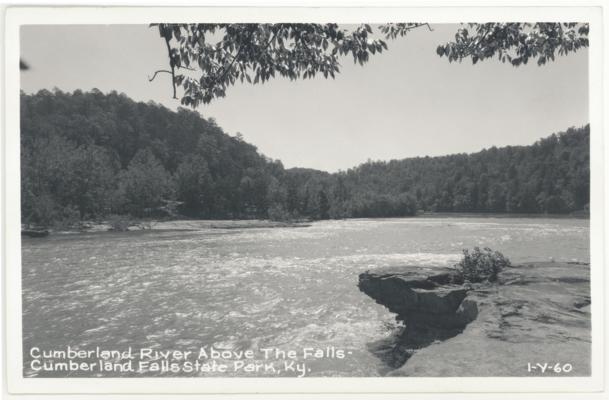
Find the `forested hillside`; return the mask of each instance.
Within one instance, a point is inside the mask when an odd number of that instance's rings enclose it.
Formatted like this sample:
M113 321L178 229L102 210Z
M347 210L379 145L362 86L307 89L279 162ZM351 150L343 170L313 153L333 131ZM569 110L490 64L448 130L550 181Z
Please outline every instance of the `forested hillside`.
M75 223L84 219L100 219L115 214L139 217L156 217L170 214L198 218L264 218L281 219L310 218L387 217L413 215L417 210L468 212L566 213L586 208L589 202L589 126L548 137L530 146L494 148L468 155L462 154L365 163L347 171L333 174L309 169L285 169L280 162L261 155L254 146L237 137L228 136L212 119L206 120L196 112L180 109L177 113L155 103L136 103L123 94L111 93L106 95L94 90L90 92L39 91L36 95L21 95L22 219L24 223L46 226Z
M486 149L472 154L460 154L438 157L422 157L384 162L369 162L341 174L347 183L347 187L357 193L357 188L366 193L383 193L394 196L407 192L416 198L417 208L432 211L534 213L563 213L585 209L589 203L590 178L589 163L589 125L578 129L570 128L566 132L552 135L529 146L512 146Z

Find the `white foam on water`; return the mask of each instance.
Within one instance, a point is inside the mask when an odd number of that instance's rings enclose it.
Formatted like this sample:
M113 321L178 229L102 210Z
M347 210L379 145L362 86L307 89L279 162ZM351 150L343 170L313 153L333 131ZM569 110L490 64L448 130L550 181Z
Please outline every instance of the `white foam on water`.
M379 254L361 254L346 256L331 257L331 259L340 262L347 262L353 264L362 264L378 266L385 266L398 264L429 267L438 266L442 267L451 265L459 261L461 254L453 253L449 254L435 253L424 253L419 252L415 253L401 253Z

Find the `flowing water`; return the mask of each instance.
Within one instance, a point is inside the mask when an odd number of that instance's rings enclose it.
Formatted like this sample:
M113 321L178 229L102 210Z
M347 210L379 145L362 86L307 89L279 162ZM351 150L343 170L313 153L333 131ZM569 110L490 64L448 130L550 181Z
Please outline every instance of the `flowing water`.
M394 316L357 289L358 274L374 267L407 265L430 266L449 266L459 260L461 249L487 246L502 252L515 263L548 260L589 262L589 221L584 219L537 218L450 217L434 218L419 217L406 219L323 221L301 228L200 229L190 230L153 230L119 233L57 234L44 239L24 239L22 247L23 331L24 376L177 376L171 373L49 372L31 370L30 348L65 349L67 345L79 349L116 349L139 348L191 350L197 354L202 345L218 349L253 350L259 359L259 349L270 347L300 352L303 348L333 348L345 351L345 358L307 359L308 376L378 376L384 370L380 360L369 351L369 344L388 336L395 328ZM229 372L182 374L186 376L260 376L264 373Z

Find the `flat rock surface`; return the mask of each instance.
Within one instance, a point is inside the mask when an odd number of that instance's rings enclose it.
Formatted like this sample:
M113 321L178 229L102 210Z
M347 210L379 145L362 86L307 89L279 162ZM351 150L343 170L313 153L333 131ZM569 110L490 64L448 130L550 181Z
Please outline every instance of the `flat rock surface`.
M467 326L462 333L444 341L438 341L415 351L405 364L388 374L398 376L585 376L590 374L591 339L590 290L589 265L552 262L526 264L506 269L500 276L500 284L487 287L479 287L468 292L466 301L475 301L478 306L478 317ZM551 371L529 370L528 363L533 364L561 365L570 364L573 369L568 373L558 373Z

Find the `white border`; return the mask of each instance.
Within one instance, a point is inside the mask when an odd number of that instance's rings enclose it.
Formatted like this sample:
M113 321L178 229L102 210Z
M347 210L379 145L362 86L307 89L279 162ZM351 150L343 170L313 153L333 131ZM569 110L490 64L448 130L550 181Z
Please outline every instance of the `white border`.
M448 2L427 1L424 8L421 2L410 2L420 7L316 8L134 8L116 8L100 7L6 8L5 25L5 103L4 184L4 260L6 299L6 369L9 393L314 393L408 393L467 392L490 393L510 392L581 393L600 392L604 390L604 286L604 237L605 175L602 100L603 22L602 9L597 2L580 2L588 7L447 7ZM46 378L26 379L22 377L20 213L19 140L19 27L24 24L146 24L152 22L268 22L288 20L294 22L378 23L383 22L423 21L433 23L472 21L585 21L590 23L590 108L591 142L591 251L592 331L592 373L591 377L461 378L232 378ZM573 5L568 2L558 2L563 5Z

